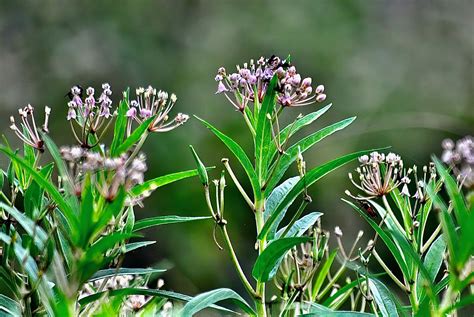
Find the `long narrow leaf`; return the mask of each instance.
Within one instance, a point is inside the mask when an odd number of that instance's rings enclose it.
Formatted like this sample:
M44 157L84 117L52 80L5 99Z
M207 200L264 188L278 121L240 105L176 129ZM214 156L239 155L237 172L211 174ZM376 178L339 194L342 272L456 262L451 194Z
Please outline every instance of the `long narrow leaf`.
M300 150L302 154L320 141L338 131L342 130L353 122L357 117L352 117L333 124L322 129L302 139L287 149L281 158L277 166L273 167L276 169L271 179L268 184L269 189L273 188L278 182L290 166L290 165L294 163Z
M310 186L323 177L331 172L344 165L356 159L362 155L372 152L374 150L368 150L364 151L361 151L349 154L328 162L309 171L304 177L300 179L294 187L288 192L267 221L259 234L258 238L261 239L265 237L273 226L275 221L277 220L281 212L287 208L296 197L304 192L304 189Z
M218 130L209 123L198 117L194 116L199 120L219 138L228 148L234 155L238 160L245 171L249 179L252 186L254 196L257 198L260 196L260 185L256 174L251 162L247 155L241 147L241 146L229 137Z
M167 224L170 224L186 222L201 220L205 220L213 218L209 216L201 217L183 217L171 215L169 216L161 216L139 220L135 224L133 230L134 232L142 230L146 228Z
M282 238L271 242L258 257L254 265L252 272L253 277L258 281L265 282L272 278L272 272L275 272L275 267L279 265L283 256L293 247L309 241L313 238L307 237L290 237L288 238Z
M267 162L270 145L272 142L271 122L267 115L272 115L275 105L276 90L275 90L278 80L277 76L275 74L268 85L264 99L258 113L256 130L255 145L255 161L256 171L259 182L263 183L267 173Z
M162 273L166 271L167 270L162 269L144 268L146 269L136 268L119 268L117 269L113 268L111 269L107 269L101 270L95 273L88 281L89 282L93 282L93 281L105 278L114 276L127 275L146 275L156 273Z
M197 296L192 299L186 304L181 312L182 316L192 316L202 310L218 302L225 300L231 300L237 305L245 312L250 315L256 315L254 311L241 296L234 291L230 289L224 288L220 288L222 289L217 289L207 292L201 294Z

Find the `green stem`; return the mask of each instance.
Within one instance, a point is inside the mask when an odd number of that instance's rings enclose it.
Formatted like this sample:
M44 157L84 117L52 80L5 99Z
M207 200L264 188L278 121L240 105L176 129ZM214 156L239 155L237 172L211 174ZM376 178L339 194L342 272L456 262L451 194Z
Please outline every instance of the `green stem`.
M257 316L262 317L266 317L265 294L265 282L257 281L255 302L257 310ZM264 225L264 218L263 214L264 210L264 199L258 199L255 203L257 234L259 234ZM259 255L263 252L266 246L266 238L262 238L258 243L258 247Z
M236 177L231 167L227 158L225 158L221 160L225 167L228 173L239 191L243 197L244 199L252 210L252 211L256 209L254 205Z
M224 222L221 222L221 223L220 227L224 236L227 247L233 263L238 273L239 277L243 284L246 290L249 294L252 297L256 297L256 293L246 277L244 272L242 269L236 254L233 247L228 233Z
M400 232L406 236L409 234L400 224L398 220L394 214L391 208L385 195L381 197L383 198L382 199L386 210L387 211L392 219L395 225L396 225Z
M374 248L372 252L372 253L376 259L385 271L390 277L403 291L407 291L407 287L395 276L381 258L378 254Z
M248 117L245 112L246 111L242 111L243 116L248 127L254 139L256 137L256 133L255 130L252 125Z
M134 150L130 156L129 157L126 163L127 165L130 161L131 163L141 149L148 136L149 132L147 129L141 137L138 144L135 146Z

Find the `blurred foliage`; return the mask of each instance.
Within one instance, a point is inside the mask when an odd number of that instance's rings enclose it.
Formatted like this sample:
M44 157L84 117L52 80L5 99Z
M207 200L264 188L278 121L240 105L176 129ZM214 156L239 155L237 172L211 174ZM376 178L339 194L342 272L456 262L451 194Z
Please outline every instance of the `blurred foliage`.
M52 107L51 132L58 142L70 140L71 135L55 128L67 113L65 94L73 84L98 86L101 82L110 82L117 103L126 84L133 86L150 85L178 94L178 111L198 115L228 134L235 135L244 130L244 124L222 96L215 96L214 76L219 65L231 68L235 64L264 55L291 55L302 73L313 77L313 82L325 84L329 101L334 104L332 111L322 119L321 126L352 115L359 117L351 127L305 156L309 167L356 149L390 145L405 158L407 164L416 162L421 165L429 160L430 153L440 153L440 141L445 137L472 134L474 119L473 60L474 36L473 1L300 1L207 1L68 1L25 2L5 1L0 3L0 110L3 133L8 133L8 117L12 110L31 102ZM165 277L168 288L192 293L226 285L239 285L225 252L218 252L212 240L212 225L191 223L177 227L160 228L160 238L156 246L134 256L131 265L144 266L168 259L174 267ZM192 144L199 148L203 160L220 167L220 158L226 151L223 145L192 119L186 126L167 135L154 138L146 146L150 167L148 178L190 168L195 164L186 145ZM323 225L328 229L338 225L351 236L366 224L339 200L347 186L346 168L333 174L312 189L312 210L326 213ZM173 213L185 216L207 214L198 180L189 180L171 186L151 197L142 211L136 211L139 218ZM230 187L227 194L227 217L237 253L255 242L248 239L254 231L251 214L244 211L237 189ZM242 264L247 272L255 255L248 254L249 261ZM297 111L314 111L316 106L311 106ZM195 261L199 248L203 261ZM151 230L146 233L152 240L156 232Z

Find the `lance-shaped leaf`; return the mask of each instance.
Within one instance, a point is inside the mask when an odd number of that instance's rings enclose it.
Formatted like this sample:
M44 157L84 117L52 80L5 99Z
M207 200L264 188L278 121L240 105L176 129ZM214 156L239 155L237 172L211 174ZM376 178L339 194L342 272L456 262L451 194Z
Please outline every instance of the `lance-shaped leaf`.
M304 177L300 179L294 187L287 193L282 201L278 205L267 221L259 234L258 239L262 239L267 236L268 233L278 219L280 215L295 199L299 195L303 193L305 189L332 171L346 164L362 155L372 152L374 150L368 150L364 151L361 151L349 154L328 162L309 171Z
M169 216L161 216L143 219L137 221L133 229L134 232L148 228L161 225L168 224L187 222L201 220L205 220L213 218L209 216L199 217L183 217L171 215Z
M397 246L387 233L376 223L367 215L365 211L362 210L351 202L344 199L341 199L347 203L363 217L379 235L394 257L402 272L406 277L410 276L410 273L406 263L403 255Z
M286 237L301 236L315 224L316 222L323 214L319 212L313 212L309 214L304 216L295 222L288 230L285 236ZM287 226L285 226L278 231L276 235L277 238L281 238L283 233L287 230Z
M271 142L272 144L271 119L267 117L272 114L275 106L276 91L275 90L278 80L277 74L275 74L268 85L261 107L258 112L255 142L255 161L256 171L259 181L263 183L267 173L267 162Z
M20 316L22 315L22 311L21 306L19 303L12 299L2 294L0 294L0 315L3 316Z
M309 237L291 237L287 238L283 238L272 241L264 250L258 257L254 265L252 272L253 277L260 282L265 282L272 278L276 270L275 269L281 262L281 260L288 251L295 246L309 241L313 238Z
M287 170L295 161L297 157L299 152L303 153L309 149L320 141L334 133L343 129L352 123L357 117L352 117L333 124L318 131L302 139L287 149L280 159L277 165L273 167L275 170L272 177L269 181L267 187L267 191L272 188L276 185Z
M181 312L182 316L192 316L202 310L218 302L225 300L229 300L234 302L238 306L246 313L252 316L256 315L254 311L242 297L234 291L230 289L225 288L221 288L200 294L192 299L186 304Z
M383 317L395 317L402 316L402 312L400 303L397 300L393 295L391 291L382 283L376 279L370 278L369 281L369 287L377 305Z
M119 145L116 151L116 155L119 155L127 151L142 138L146 136L146 132L151 123L155 120L156 116L157 115L155 115L142 122L131 134L130 136L126 138L124 142Z
M120 297L132 295L142 295L168 299L175 300L183 301L187 302L193 299L193 297L186 295L169 291L153 289L133 288L124 288L120 289L108 291L98 292L89 296L84 297L79 300L79 304L82 306L86 305L102 298L106 296L111 297L120 296ZM234 312L230 310L216 305L212 305L209 307L216 309L227 312Z
M95 273L88 281L89 282L93 282L93 281L114 276L129 275L147 275L157 273L162 273L166 271L167 270L162 269L144 268L113 268L111 269L107 269L101 270Z
M3 210L12 216L31 238L34 242L38 249L42 250L44 247L48 239L48 235L46 233L39 225L19 211L14 207L9 206L4 203L0 202L0 210Z
M14 153L10 150L4 147L0 147L0 151L6 154L11 160L15 162L23 168L28 171L31 176L40 186L44 188L46 192L50 195L53 200L58 206L59 210L63 213L68 226L68 232L71 232L73 239L77 238L78 229L78 220L72 208L59 192L53 185L49 180L45 179L43 175L27 163L20 157Z
M306 126L310 125L312 123L320 117L329 110L332 105L331 103L323 108L315 112L306 115L302 117L291 123L283 129L281 131L279 134L279 139L281 143L284 143L285 141L290 139L293 135ZM269 161L270 163L274 156L277 152L277 150L275 142L271 142L269 149Z
M434 284L437 275L442 265L443 261L444 254L446 250L446 243L442 234L432 243L426 254L424 259L423 264L428 272L431 280ZM417 278L417 294L419 295L419 299L421 299L425 290L423 287L422 273L420 272Z
M265 221L270 218L275 211L278 206L282 201L288 193L296 185L300 178L301 177L297 176L288 179L274 189L269 196L265 203L264 217ZM276 232L280 223L284 217L289 206L294 201L291 201L287 208L284 208L280 213L280 214L274 222L272 226L269 230L267 237L269 240L274 238Z
M234 155L238 160L246 173L250 181L253 191L255 197L259 198L260 194L260 187L258 179L254 169L250 160L247 155L241 147L241 146L229 137L221 132L210 124L204 120L196 116L195 117L199 120L219 138L227 147Z
M131 195L137 196L142 194L151 192L159 188L177 181L198 175L198 169L193 169L195 170L191 170L173 173L158 177L154 178L136 186L131 189ZM215 168L213 167L206 167L207 170Z

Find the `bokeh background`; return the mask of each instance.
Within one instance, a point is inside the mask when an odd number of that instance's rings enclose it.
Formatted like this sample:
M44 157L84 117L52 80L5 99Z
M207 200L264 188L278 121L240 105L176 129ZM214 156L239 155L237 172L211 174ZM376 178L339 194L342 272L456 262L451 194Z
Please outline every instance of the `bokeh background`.
M458 138L474 131L473 55L474 51L474 1L217 1L192 1L1 1L0 7L0 128L11 140L15 140L8 128L10 114L28 103L40 107L47 105L52 107L51 133L59 144L72 143L72 136L65 123L67 109L64 95L73 84L99 87L102 82L110 82L117 102L126 87L151 85L178 94L176 111L199 115L249 147L251 141L241 118L222 96L214 94L216 87L214 76L219 65L229 69L250 59L275 54L285 57L289 54L301 74L313 77L313 82L325 84L329 101L334 107L303 134L355 114L359 118L349 128L323 141L305 156L309 167L351 151L373 147L389 146L404 157L406 164L425 164L433 153L440 154L440 141L446 137ZM164 276L167 289L193 294L217 287L241 288L226 252L218 250L212 240L212 222L197 222L145 231L146 238L157 240L157 244L134 254L127 261L129 266L168 266L171 270ZM187 145L193 144L206 164L218 166L213 177L218 177L221 167L220 158L230 156L224 146L196 120L190 120L185 126L166 134L154 135L146 144L149 165L148 178L195 167ZM346 175L355 165L345 167L322 180L309 191L314 200L308 211L324 211L323 226L330 231L338 224L344 232L344 239L350 244L359 229L368 229L362 220L340 200L349 184ZM143 209L137 211L138 217L172 214L183 215L207 215L201 186L197 179L189 179L162 189L152 195ZM255 242L253 217L233 186L227 189L226 211L230 233L245 270L250 272L255 253L251 251ZM290 120L302 112L315 111L320 105L288 110L285 117ZM238 175L244 176L235 163Z

